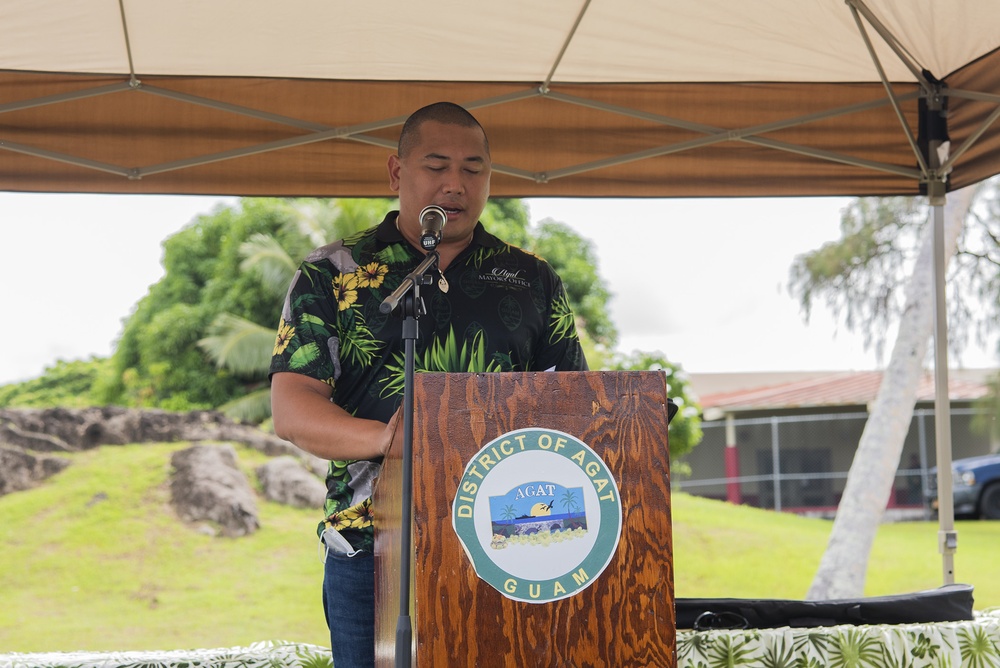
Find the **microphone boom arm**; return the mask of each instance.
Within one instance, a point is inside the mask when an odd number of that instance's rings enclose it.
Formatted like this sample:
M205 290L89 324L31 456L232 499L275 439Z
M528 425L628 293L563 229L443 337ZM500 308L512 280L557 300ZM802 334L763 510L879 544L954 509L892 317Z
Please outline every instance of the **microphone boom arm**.
M425 284L426 278L426 274L436 266L439 259L439 254L435 251L428 253L422 262L409 274L405 277L397 288L388 296L383 301L380 305L379 310L384 314L390 313L396 309L400 301L409 290L414 286Z

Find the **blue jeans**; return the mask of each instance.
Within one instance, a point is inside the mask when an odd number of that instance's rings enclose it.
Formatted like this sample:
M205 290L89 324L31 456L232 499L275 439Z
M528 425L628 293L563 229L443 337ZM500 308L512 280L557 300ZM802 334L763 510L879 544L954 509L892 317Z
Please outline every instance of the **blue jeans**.
M375 664L374 647L375 605L374 558L371 553L361 552L352 557L331 552L326 555L323 589L323 600L327 622L330 632L332 655L335 668L373 668Z

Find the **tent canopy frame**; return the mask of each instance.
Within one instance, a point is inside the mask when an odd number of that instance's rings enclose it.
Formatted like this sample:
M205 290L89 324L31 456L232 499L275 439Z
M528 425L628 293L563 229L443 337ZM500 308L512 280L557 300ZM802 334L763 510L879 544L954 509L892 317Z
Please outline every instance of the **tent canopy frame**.
M550 184L560 180L628 164L733 142L897 176L919 184L922 190L935 181L945 179L960 158L1000 119L1000 94L950 88L920 66L914 57L862 0L845 0L886 93L884 97L749 126L727 128L582 97L561 91L554 77L593 1L584 0L542 82L514 92L461 102L469 110L500 106L537 98L696 134L693 138L569 165L540 169L500 163L494 165L494 172L537 185ZM118 0L121 30L130 73L121 81L52 95L0 104L0 120L4 114L128 92L157 96L186 105L199 106L306 133L209 153L144 165L112 163L0 137L1 150L110 174L135 182L156 175L336 140L365 144L392 151L396 148L394 140L374 133L400 127L406 115L397 115L361 123L337 127L142 82L135 69L132 44L124 0ZM878 109L890 105L916 162L916 166L900 165L776 139L768 134ZM997 105L965 140L961 147L943 160L938 170L932 170L909 125L902 104L915 100L942 100L946 109L949 97ZM882 65L866 24L877 34L915 78L917 90L897 92Z

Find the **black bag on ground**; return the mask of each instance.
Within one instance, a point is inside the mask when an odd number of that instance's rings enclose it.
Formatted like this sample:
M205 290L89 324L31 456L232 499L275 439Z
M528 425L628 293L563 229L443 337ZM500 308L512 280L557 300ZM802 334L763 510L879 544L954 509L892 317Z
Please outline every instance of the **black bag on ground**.
M907 594L864 598L811 601L768 599L713 599L679 598L675 600L676 628L700 630L723 629L798 627L815 627L839 625L901 624L973 620L973 586L964 584L952 584L929 590Z

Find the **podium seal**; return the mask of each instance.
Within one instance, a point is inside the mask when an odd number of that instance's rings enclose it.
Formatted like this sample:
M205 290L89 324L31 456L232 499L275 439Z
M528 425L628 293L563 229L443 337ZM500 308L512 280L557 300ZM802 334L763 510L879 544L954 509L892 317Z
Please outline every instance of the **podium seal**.
M467 464L452 506L453 527L478 576L508 598L529 603L543 603L574 596L593 583L609 564L621 540L622 512L617 483L602 459L586 444L570 434L545 428L525 428L506 433L486 444Z

